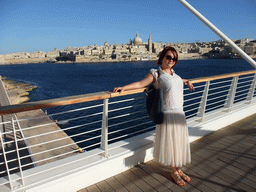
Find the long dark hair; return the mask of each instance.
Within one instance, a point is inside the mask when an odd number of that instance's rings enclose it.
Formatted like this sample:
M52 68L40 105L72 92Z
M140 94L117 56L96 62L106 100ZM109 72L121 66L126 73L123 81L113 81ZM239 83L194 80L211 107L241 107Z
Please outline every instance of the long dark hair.
M165 57L167 52L170 51L171 51L175 58L177 58L177 61L175 61L175 66L177 64L178 60L178 54L176 50L175 49L175 48L168 46L167 48L166 46L160 54L157 64L160 65L162 64L162 61L164 57Z

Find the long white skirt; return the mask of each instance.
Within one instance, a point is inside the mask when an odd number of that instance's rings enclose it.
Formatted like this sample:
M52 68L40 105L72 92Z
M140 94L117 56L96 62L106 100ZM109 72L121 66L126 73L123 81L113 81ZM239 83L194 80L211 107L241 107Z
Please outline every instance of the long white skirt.
M190 149L188 130L184 112L180 110L177 111L165 112L164 121L162 124L156 126L156 134L154 146L154 150L153 154L156 161L160 163L165 165L169 165L177 167L181 167L191 162L191 158Z

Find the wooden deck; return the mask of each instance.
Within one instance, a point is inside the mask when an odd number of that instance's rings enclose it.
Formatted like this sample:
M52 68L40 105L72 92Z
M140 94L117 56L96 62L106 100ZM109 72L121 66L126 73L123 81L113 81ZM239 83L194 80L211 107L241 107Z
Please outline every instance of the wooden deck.
M256 114L249 117L206 136L192 143L191 142L192 158L192 163L183 170L192 177L192 182L183 187L176 185L170 176L170 171L167 166L163 166L152 161L139 165L127 171L91 186L84 189L79 190L79 192L118 191L116 192L129 191L133 192L142 191L148 192L155 191L201 191L208 192L215 191L219 192L224 191L243 191L252 192L256 191Z

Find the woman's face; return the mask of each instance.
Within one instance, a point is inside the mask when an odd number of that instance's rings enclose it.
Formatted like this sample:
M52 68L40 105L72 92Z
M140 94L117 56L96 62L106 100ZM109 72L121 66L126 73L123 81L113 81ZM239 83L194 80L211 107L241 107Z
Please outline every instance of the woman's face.
M177 57L176 59L175 56L171 51L167 51L166 55L165 56L162 61L162 65L161 65L163 69L169 68L171 69L175 66L177 59L176 61Z

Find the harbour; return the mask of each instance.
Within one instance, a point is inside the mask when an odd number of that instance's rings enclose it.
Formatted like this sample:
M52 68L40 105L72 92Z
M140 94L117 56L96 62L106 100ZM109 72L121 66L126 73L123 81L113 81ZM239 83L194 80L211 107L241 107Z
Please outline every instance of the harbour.
M74 155L25 170L25 165L21 165L22 172L18 173L9 181L14 191L77 191L83 189L86 191L97 188L100 190L103 183L109 182L108 178L112 178L116 175L131 168L133 169L142 169L144 174L159 165L152 165L152 146L154 135L154 125L147 118L144 106L143 90L138 90L128 91L122 94L106 91L81 95L70 96L54 99L28 102L23 104L1 107L0 114L16 113L47 108L48 115L51 116L51 108L57 108L58 110L53 110L52 113L61 113L57 115L64 117L60 121L65 120L71 122L80 122L77 124L68 124L61 129L67 133L70 129L77 130L68 135L85 151L81 154L77 148L73 150ZM255 114L255 70L208 77L190 79L195 84L197 84L195 93L190 93L185 89L184 95L195 94L192 98L194 103L189 102L188 108L184 105L185 110L191 110L191 105L194 105L195 112L187 114L191 145L202 137L203 142L209 141L203 139L205 135L212 133L218 135L218 131L232 123ZM204 188L209 188L213 189L215 185L222 185L223 191L229 188L233 190L240 190L244 182L240 183L238 187L229 187L226 182L219 184L220 181L219 176L213 176L215 183L211 186L206 183L201 184L198 188L193 188L193 183L189 184L187 187L192 189L179 189L182 190L198 190ZM212 102L199 102L195 99L200 95L204 98L204 92L221 94L224 97L212 106ZM1 178L2 183L5 190L10 190L9 182L5 179ZM164 185L159 185L160 189L153 187L157 191L162 189L173 190L173 189ZM114 189L115 187L108 184L101 191ZM155 174L162 179L167 170L163 167L162 174ZM167 177L164 181L169 183L168 186L175 183ZM195 158L191 166L195 165L201 159ZM209 174L208 170L213 170L208 168L206 172L200 172L206 176ZM213 87L207 86L207 82L212 82L209 84L218 84ZM226 91L223 92L223 84L220 80L223 79ZM248 184L246 189L253 189L252 185ZM47 126L47 123L41 122L40 126ZM233 91L237 91L240 94L229 94ZM55 131L50 131L45 134L54 134ZM30 126L24 129L28 130L34 128ZM64 106L75 106L72 108L67 108ZM248 143L248 146L255 145L252 143ZM98 107L98 111L91 110ZM68 154L70 152L64 152L62 155ZM54 155L53 158L58 158L58 155ZM189 173L193 176L193 170ZM248 183L253 175L249 177ZM175 190L178 187L173 185ZM234 83L239 85L232 86ZM146 162L149 162L150 168ZM78 106L74 105L79 102ZM248 169L251 174L252 170ZM130 185L134 185L131 181ZM125 187L126 190L130 188ZM194 177L195 180L199 179ZM201 144L195 144L201 146Z
M69 192L96 191L255 191L255 129L256 97L255 40L247 38L238 41L230 39L185 0L178 0L179 3L165 1L161 7L150 1L143 3L128 2L124 5L118 2L109 5L103 2L87 2L61 3L57 10L56 2L42 2L39 7L31 2L17 2L16 6L4 4L3 15L4 26L1 33L4 38L0 53L8 53L0 56L0 64L12 64L1 66L1 75L23 83L28 83L37 88L30 91L29 95L30 102L10 104L11 96L28 96L25 92L21 94L9 91L1 80L0 109L0 141L1 145L0 156L0 191L6 192L37 191ZM160 52L166 46L174 46L180 54L181 58L188 53L196 53L189 58L208 57L207 61L197 59L180 60L174 71L183 78L189 79L195 86L194 93L184 87L184 110L189 132L189 140L192 151L192 163L184 167L184 171L192 177L192 182L183 187L177 186L171 177L169 168L154 162L152 153L155 135L155 126L146 113L144 88L117 93L112 93L113 87L121 86L144 78L151 68L156 68L155 62ZM202 1L194 4L205 14L209 15L214 23L237 39L241 37L241 29L253 36L253 3L246 4L238 1L233 3L223 1L217 5L210 1L206 3ZM116 44L105 42L103 46L91 45L85 47L85 41L103 42L102 38L111 37L113 43L118 42L119 34L130 36L135 27L140 30L153 30L153 40L158 42L152 42L151 31L147 42L143 42L138 33L130 43ZM61 51L56 48L50 52L32 52L37 48L29 49L35 42L43 46L56 43L63 48L65 42L79 47L68 47ZM222 40L212 41L213 37L196 22L192 16L186 13L186 8ZM76 62L76 65L53 63L67 61ZM170 43L179 40L190 42L192 38L195 43ZM70 26L62 28L64 19ZM68 7L69 12L68 17L63 17ZM94 64L100 60L111 62ZM125 62L111 63L112 59ZM32 62L36 64L24 65L19 64ZM231 60L226 58L244 58ZM167 39L167 43L160 42ZM219 58L225 58L222 62Z

